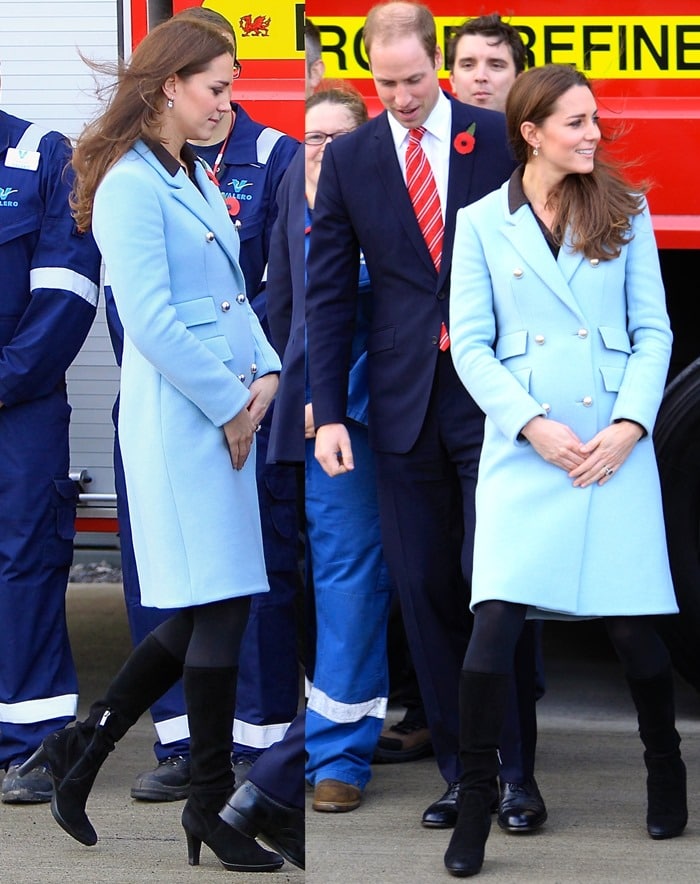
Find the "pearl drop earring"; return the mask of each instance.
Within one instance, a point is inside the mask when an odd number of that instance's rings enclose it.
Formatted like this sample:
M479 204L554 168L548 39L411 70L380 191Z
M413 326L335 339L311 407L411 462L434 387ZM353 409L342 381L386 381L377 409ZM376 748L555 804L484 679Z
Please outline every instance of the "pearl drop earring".
M537 146L536 145L533 149L533 157L537 157L539 154L539 150Z
M174 105L174 102L172 98L169 98L167 102L167 107L170 109L172 109Z

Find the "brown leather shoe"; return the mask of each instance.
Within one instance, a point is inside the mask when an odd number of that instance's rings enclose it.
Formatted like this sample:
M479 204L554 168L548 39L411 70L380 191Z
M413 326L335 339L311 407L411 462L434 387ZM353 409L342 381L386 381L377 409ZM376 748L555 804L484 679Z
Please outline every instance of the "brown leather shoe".
M350 784L333 779L325 779L320 781L315 785L313 802L312 806L315 811L337 813L352 811L360 805L362 793L360 789Z

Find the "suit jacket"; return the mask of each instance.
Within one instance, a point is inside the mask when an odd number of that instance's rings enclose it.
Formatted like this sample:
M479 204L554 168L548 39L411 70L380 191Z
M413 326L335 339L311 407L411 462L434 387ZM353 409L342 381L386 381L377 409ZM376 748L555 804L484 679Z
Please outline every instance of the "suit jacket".
M456 211L498 187L515 167L507 146L503 115L450 100L452 109L452 139L475 123L475 147L468 155L451 148L442 265L438 276L422 237L399 165L386 112L326 148L317 194L309 258L306 300L309 370L316 425L339 423L345 420L349 361L353 334L360 247L364 252L373 288L373 313L368 342L369 408L370 442L378 450L402 453L412 448L424 421L435 372L441 321L448 322L449 282Z
M119 425L135 551L144 606L180 607L267 590L258 512L254 455L239 472L232 468L221 426L247 405L251 381L271 371L279 371L280 363L248 302L238 259L239 242L222 197L199 162L196 166L196 187L181 170L173 177L143 143L139 141L103 178L94 199L93 228L124 328Z
M632 219L633 238L613 261L588 260L565 242L555 260L528 205L509 213L507 183L502 189L458 213L451 304L452 357L460 377L486 415L485 434L479 467L472 606L485 599L498 598L539 607L538 617L552 612L588 616L671 613L677 610L667 558L659 482L651 433L663 391L671 348L671 336L649 210ZM537 414L567 424L584 443L613 421L626 418L640 423L647 432L607 484L576 489L565 471L545 461L518 433Z
M268 452L268 462L305 462L304 418L306 350L305 345L305 256L304 211L305 200L304 149L303 144L291 162L280 184L277 195L278 215L271 234L266 291L268 320L272 342L278 353L282 354L282 371L273 413Z

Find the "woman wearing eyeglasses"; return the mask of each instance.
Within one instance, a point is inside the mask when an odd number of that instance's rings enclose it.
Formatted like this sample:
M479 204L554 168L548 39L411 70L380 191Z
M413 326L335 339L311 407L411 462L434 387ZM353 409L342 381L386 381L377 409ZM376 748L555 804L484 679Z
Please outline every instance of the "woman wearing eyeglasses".
M305 404L305 505L317 624L316 655L306 719L307 779L314 787L313 810L324 812L350 812L359 805L363 791L371 775L371 761L384 718L388 689L386 654L386 627L391 589L380 540L373 457L369 447L367 429L366 339L369 320L370 282L364 264L360 274L356 331L350 356L352 366L348 396L348 425L356 458L356 470L331 480L315 460L313 408L307 382ZM314 94L306 100L305 135L305 251L313 234L313 216L317 185L326 145L359 127L368 117L360 95L345 88L330 88ZM284 296L275 285L277 269L272 266L272 249L268 297L272 323L273 299ZM295 407L302 408L301 389ZM282 364L287 365L288 346Z

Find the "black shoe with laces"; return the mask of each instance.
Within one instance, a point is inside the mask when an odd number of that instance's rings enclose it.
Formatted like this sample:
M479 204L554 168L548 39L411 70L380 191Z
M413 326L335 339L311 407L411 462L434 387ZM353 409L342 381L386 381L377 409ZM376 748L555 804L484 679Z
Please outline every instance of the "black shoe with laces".
M190 787L190 762L189 757L181 756L172 756L161 761L155 769L142 772L136 777L130 793L132 798L143 801L158 802L178 801L188 798Z
M395 724L383 729L378 740L373 759L374 763L396 763L412 761L432 755L433 750L430 732L425 718L412 715L410 709L403 719Z

